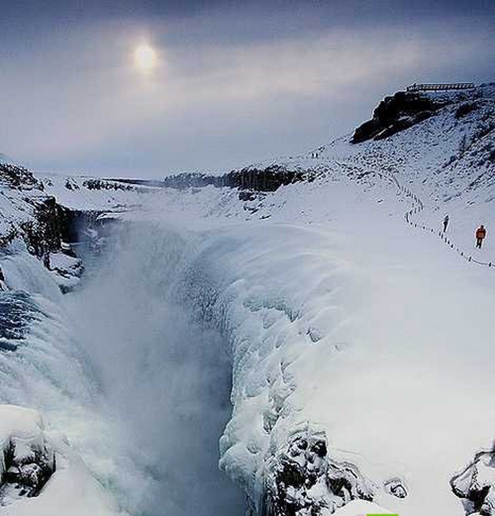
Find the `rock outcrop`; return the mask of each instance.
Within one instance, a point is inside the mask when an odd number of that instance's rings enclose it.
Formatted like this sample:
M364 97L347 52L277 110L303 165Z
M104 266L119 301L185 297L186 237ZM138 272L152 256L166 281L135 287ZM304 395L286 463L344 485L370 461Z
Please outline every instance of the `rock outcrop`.
M66 437L59 433L49 432L45 428L42 416L38 411L18 406L0 404L0 510L11 516L41 515L62 516L69 514L73 516L130 516L119 509L115 501L91 475L82 461L70 447Z
M9 504L19 497L34 497L39 495L44 486L56 469L55 458L55 453L44 436L44 426L41 417L37 412L19 407L0 406L0 450L2 454L0 462L0 506Z
M285 449L268 461L266 478L267 480L264 513L268 516L316 516L325 512L333 513L354 499L373 501L376 490L372 483L363 476L354 464L335 460L329 456L326 435L322 432L312 432L306 429L293 434Z
M28 189L34 189L43 190L44 188L43 183L34 177L34 175L27 169L21 166L0 161L0 182L11 188L17 188L25 190Z
M316 173L310 170L304 169L299 169L291 170L281 165L275 164L265 167L246 167L239 170L233 170L228 173L221 175L214 175L199 173L182 173L164 178L163 180L148 180L120 179L119 182L144 186L165 187L179 189L204 187L210 185L217 187L227 187L260 192L270 192L275 191L281 186L303 181L311 181L315 179Z
M467 515L476 514L483 516L495 516L495 451L485 451L476 454L473 461L460 473L451 479L451 486L453 491L462 501Z
M63 280L61 286L63 291L68 291L67 278L72 286L82 272L82 263L76 258L68 246L64 244L74 232L73 227L76 219L69 210L60 205L54 197L46 194L44 184L33 176L30 171L20 166L0 161L0 187L2 187L2 204L0 212L0 249L6 250L13 241L19 240L24 242L29 252L42 261L45 267L56 272ZM63 254L69 255L72 259L68 268L60 265L61 259L57 260L59 266L53 269L51 265L51 258Z
M372 119L364 123L355 130L351 143L360 143L372 139L383 139L412 126L432 116L438 109L446 104L446 101L434 100L429 96L416 93L402 92L397 92L395 95L387 97L382 101L374 111Z

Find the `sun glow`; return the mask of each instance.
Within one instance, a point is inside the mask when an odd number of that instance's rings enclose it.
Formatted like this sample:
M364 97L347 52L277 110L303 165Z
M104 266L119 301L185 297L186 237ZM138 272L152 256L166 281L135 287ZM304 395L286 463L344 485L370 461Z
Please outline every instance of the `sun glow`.
M157 55L155 50L149 45L147 43L143 43L136 48L134 52L134 61L137 68L143 71L149 71L156 67L157 61Z

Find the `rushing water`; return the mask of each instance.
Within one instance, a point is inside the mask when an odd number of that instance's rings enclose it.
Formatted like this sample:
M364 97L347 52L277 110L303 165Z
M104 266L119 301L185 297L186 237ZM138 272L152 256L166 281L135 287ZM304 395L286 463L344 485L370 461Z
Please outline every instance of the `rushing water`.
M0 402L29 406L43 411L48 427L63 431L100 481L115 494L125 509L135 515L164 516L241 516L246 508L243 494L218 468L218 440L230 415L231 364L227 344L221 335L202 320L194 306L185 304L179 292L187 258L185 238L171 231L144 225L117 229L118 235L100 259L86 256L91 269L76 292L62 296L49 274L38 261L21 250L0 260L12 291L0 293L0 377L1 385Z
M148 481L139 496L127 496L131 506L136 506L146 514L179 516L242 515L245 505L243 495L218 468L218 439L230 414L231 367L227 344L219 333L199 319L193 307L186 306L179 300L178 291L184 268L186 243L183 237L167 230L146 226L123 229L83 288L66 298L73 319L77 321L77 333L97 375L106 409L111 417L118 420L128 446L139 459ZM123 484L132 490L132 481L125 479Z

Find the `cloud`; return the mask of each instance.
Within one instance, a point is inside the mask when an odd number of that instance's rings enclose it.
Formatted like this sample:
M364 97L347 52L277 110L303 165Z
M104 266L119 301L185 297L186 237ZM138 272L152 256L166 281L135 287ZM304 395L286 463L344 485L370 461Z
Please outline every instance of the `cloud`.
M299 33L286 17L262 19L255 17L242 20L245 25L254 27L251 40L239 28L239 17L215 12L209 15L166 19L102 21L53 30L41 36L30 35L30 46L22 39L11 39L2 47L0 96L10 100L2 105L0 132L1 150L39 168L84 169L89 173L142 173L142 167L161 174L172 169L224 168L236 165L235 160L254 160L276 154L300 152L350 128L367 117L380 97L415 81L488 81L495 71L490 52L491 19L428 19L419 24L387 24L383 19L375 26L347 18L341 26L324 20L309 26L304 20L314 19L315 13L306 13ZM156 48L160 65L147 75L133 67L133 51L144 39Z

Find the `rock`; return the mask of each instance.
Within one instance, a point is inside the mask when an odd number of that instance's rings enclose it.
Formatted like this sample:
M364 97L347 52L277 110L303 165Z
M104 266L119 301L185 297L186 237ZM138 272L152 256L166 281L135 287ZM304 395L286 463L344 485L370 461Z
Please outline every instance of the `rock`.
M474 102L465 102L459 106L455 113L455 118L458 119L463 117L475 110L479 108L478 104Z
M35 410L17 406L0 404L0 513L12 516L40 515L59 516L130 516L118 508L117 504L111 496L91 475L82 461L69 446L66 437L56 432L46 432L41 414Z
M303 430L292 435L291 439L285 450L269 462L267 477L266 498L265 504L267 516L316 516L325 512L333 513L351 501L356 499L372 501L374 496L374 491L371 483L361 474L356 466L350 463L337 461L328 456L327 441L324 432L314 432Z
M389 494L398 498L404 498L407 496L408 492L407 488L403 480L398 478L393 478L388 480L384 484L384 490Z
M43 434L44 428L43 421L37 412L27 409L3 405L0 409L0 453L3 453L3 459L0 463L0 506L8 504L14 499L20 497L35 497L39 495L44 486L56 469L55 460L55 454L45 439Z
M84 269L82 262L80 259L69 254L60 252L50 253L50 269L54 278L62 292L65 293L72 291L80 282Z
M467 466L462 472L451 479L451 486L455 495L461 498L467 515L471 515L477 512L482 516L495 516L495 451L477 453L472 463Z
M370 139L383 139L412 126L430 117L441 107L445 105L445 101L435 101L428 96L415 93L402 92L398 92L393 96L386 97L378 106L374 111L372 119L364 123L355 130L351 143L360 143Z
M10 188L26 190L36 189L43 190L44 187L41 181L37 180L29 170L21 166L10 163L0 162L0 182L9 186Z
M168 176L159 182L148 182L149 185L179 189L202 187L210 185L217 187L225 187L238 188L241 190L249 190L251 196L251 192L268 192L275 191L281 186L303 181L311 182L316 178L316 172L309 170L289 170L285 167L280 165L274 164L264 168L246 167L239 170L233 170L226 174L219 176L197 173L183 173L172 176ZM143 181L133 180L134 184L144 184Z

